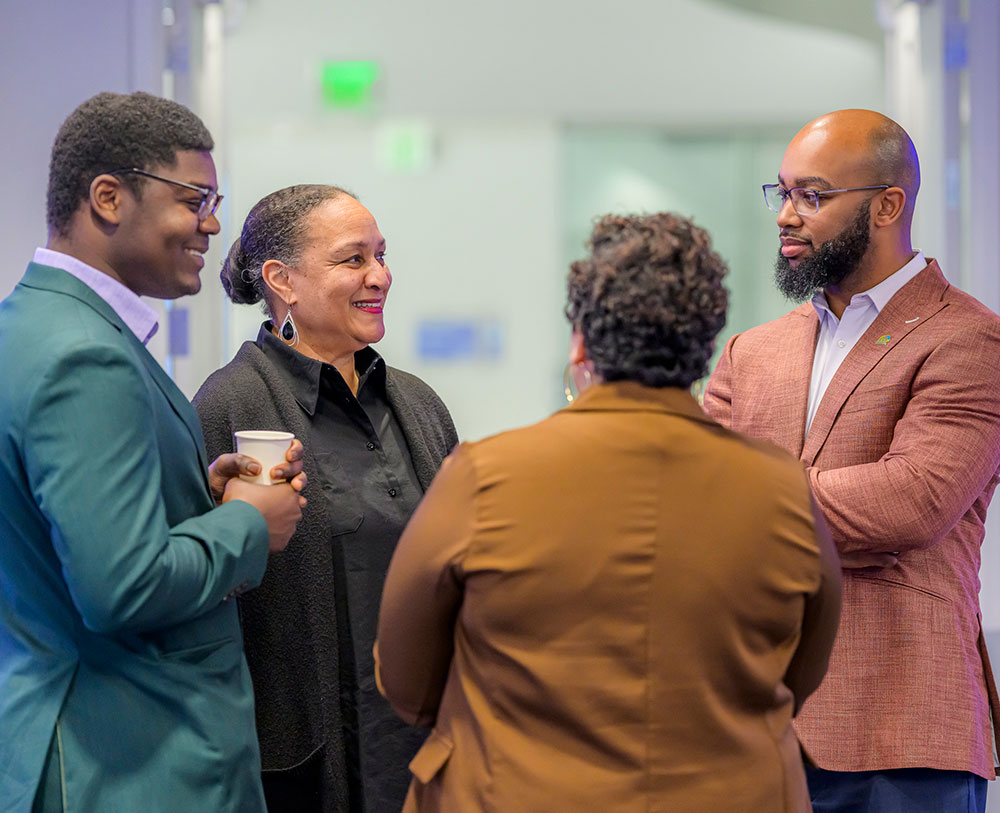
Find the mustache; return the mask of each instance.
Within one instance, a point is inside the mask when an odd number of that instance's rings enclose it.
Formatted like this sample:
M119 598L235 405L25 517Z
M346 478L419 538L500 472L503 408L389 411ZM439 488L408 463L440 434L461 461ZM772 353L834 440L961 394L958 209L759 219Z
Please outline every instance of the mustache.
M779 239L788 238L811 244L812 241L808 238L789 230L783 229L779 231Z

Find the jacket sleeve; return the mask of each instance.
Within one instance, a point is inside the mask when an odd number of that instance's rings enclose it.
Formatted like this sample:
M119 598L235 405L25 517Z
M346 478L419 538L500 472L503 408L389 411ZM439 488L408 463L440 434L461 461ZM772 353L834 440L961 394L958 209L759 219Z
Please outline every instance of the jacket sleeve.
M377 678L380 690L400 717L408 723L429 726L434 723L451 664L456 623L463 596L462 562L474 532L476 482L474 468L467 449L460 448L446 461L411 519L396 548L388 572L383 593L375 652Z
M101 634L148 631L184 622L212 609L239 584L258 584L267 565L268 527L258 510L238 500L168 527L164 495L165 489L206 488L192 449L192 471L163 473L153 398L164 397L142 372L140 362L121 347L101 344L79 347L54 361L41 375L28 403L24 448L26 476L39 507L51 527L51 539L73 601L88 628ZM191 495L191 507L211 505L208 495Z
M902 551L929 547L942 539L961 519L981 495L991 492L1000 462L1000 332L995 319L984 320L977 326L954 334L931 351L914 378L905 411L895 426L890 447L881 458L870 463L822 471L814 467L808 469L810 484L840 551Z
M806 595L801 632L798 645L786 671L784 682L792 691L795 698L794 709L797 714L806 698L819 687L827 671L830 657L838 629L842 602L842 580L840 560L822 515L814 500L810 497L815 536L819 551L819 584L815 593Z
M703 409L711 418L727 428L731 428L732 424L732 348L739 334L729 339L706 386L703 401Z

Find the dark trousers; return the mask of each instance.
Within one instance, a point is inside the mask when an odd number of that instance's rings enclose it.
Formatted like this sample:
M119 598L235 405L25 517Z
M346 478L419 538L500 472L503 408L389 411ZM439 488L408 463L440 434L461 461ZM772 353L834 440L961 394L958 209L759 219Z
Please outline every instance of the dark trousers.
M987 788L987 780L968 772L916 768L881 771L847 772L831 771L805 766L814 813L985 813Z

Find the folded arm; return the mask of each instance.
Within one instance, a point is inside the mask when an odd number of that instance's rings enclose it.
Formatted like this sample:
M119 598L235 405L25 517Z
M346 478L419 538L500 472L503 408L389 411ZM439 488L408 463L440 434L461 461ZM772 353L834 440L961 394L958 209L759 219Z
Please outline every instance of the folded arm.
M881 458L870 463L822 471L814 466L808 469L810 484L841 554L919 549L934 545L950 531L991 484L1000 462L1000 335L993 323L977 332L970 331L938 346L927 358L913 379L910 397L901 419L896 423L890 447Z
M137 360L120 347L101 345L80 348L60 358L42 372L30 400L24 447L25 471L39 508L50 524L52 543L72 598L87 628L105 634L162 628L191 619L216 606L236 585L260 582L269 546L267 525L259 510L239 500L169 526L163 495L164 476L190 482L190 489L206 488L197 460L197 445L191 440L191 471L163 472L152 398L159 398ZM212 505L206 492L203 499L192 493L191 506Z

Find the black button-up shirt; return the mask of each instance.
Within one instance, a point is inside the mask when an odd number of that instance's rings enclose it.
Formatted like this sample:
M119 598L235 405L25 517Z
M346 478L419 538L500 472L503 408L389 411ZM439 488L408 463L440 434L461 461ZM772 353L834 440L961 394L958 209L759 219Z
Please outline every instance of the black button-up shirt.
M375 811L401 805L409 776L399 750L414 750L422 738L399 721L376 689L372 649L376 635L379 606L386 573L395 545L422 495L403 432L385 397L385 362L370 346L354 354L359 380L357 397L334 366L301 355L262 327L256 343L286 377L288 386L310 421L310 437L300 439L316 459L318 471L310 481L310 499L317 499L320 491L328 502L335 567L331 576L336 600L339 649L341 702L352 787L352 809ZM398 798L385 798L386 787L397 787Z

